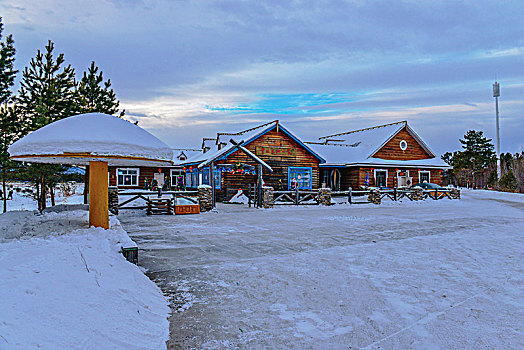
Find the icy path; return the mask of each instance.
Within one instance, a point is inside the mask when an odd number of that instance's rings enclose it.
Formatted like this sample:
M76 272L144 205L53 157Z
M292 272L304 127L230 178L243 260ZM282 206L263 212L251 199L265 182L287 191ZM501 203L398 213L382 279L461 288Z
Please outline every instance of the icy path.
M486 348L524 348L524 256L524 196L477 191L464 193L461 201L427 201L423 203L386 203L378 207L367 205L351 206L343 205L327 208L298 208L292 207L258 210L237 206L219 206L219 213L208 213L196 216L147 217L141 212L124 212L119 217L124 227L141 248L141 264L149 269L149 274L172 299L171 339L167 346L174 348L287 348L342 349L366 347L371 349Z

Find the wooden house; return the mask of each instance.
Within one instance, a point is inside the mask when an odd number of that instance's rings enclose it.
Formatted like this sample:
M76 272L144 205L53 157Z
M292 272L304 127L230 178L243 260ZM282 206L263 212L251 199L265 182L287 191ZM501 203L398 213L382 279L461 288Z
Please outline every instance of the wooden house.
M256 168L256 163L243 152L237 149L230 140L240 143L248 150L262 160L272 168L273 172L263 171L263 180L266 186L271 186L275 189L287 190L291 188L293 179L297 180L299 189L317 189L319 184L319 166L325 160L276 120L244 131L225 133L218 133L216 138L204 138L205 153L200 154L179 163L186 175L186 187L194 188L201 184L210 184L209 168L198 169L198 165L211 159L214 161L214 181L218 200L229 200L240 188L246 193L253 189L257 181ZM215 144L209 145L211 140Z
M407 120L388 124L324 136L313 142L305 143L327 161L320 165L320 180L322 184L335 190L359 189L363 186L371 186L392 188L397 187L408 187L416 183L427 182L442 184L442 171L450 167L440 160L414 130L408 125Z

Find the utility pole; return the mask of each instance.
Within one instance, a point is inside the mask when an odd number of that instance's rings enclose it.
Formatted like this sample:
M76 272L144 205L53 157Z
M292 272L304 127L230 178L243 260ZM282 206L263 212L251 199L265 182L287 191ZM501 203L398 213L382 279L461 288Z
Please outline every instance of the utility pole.
M500 85L496 80L493 86L493 97L495 97L496 105L496 145L497 167L497 175L499 181L501 178L501 168L500 149L499 120L499 110L498 99L500 95Z

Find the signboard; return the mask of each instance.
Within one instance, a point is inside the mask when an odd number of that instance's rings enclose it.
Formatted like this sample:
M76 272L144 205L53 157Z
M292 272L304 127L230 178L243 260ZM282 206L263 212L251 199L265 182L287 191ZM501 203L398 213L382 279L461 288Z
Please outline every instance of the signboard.
M256 155L280 156L283 157L295 157L296 155L296 149L294 148L274 147L260 146L256 146Z
M164 186L165 182L164 181L164 174L162 173L154 173L154 180L156 180L158 186L160 187Z

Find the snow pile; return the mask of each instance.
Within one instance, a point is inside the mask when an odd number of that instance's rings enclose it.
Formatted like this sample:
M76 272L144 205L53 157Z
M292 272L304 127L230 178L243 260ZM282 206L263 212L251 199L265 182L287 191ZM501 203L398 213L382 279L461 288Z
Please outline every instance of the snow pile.
M0 348L26 349L30 348L69 349L135 348L146 349L164 349L169 335L167 318L169 311L167 303L160 290L134 265L126 261L120 252L121 246L134 245L115 217L111 217L111 229L87 228L87 211L65 211L35 216L32 212L13 212L0 215L0 265L0 301Z
M229 200L229 203L242 204L248 204L249 202L249 198L243 194L243 193L242 189L239 189L237 193Z
M61 155L59 159L52 159L48 162L54 162L76 164L84 164L86 159L68 158L67 153L88 153L95 156L110 156L137 157L152 160L172 161L172 151L166 144L148 132L134 124L114 116L98 113L88 113L70 117L54 122L39 129L19 140L9 147L10 156L45 155ZM112 159L102 159L113 164ZM40 163L45 159L37 158Z

